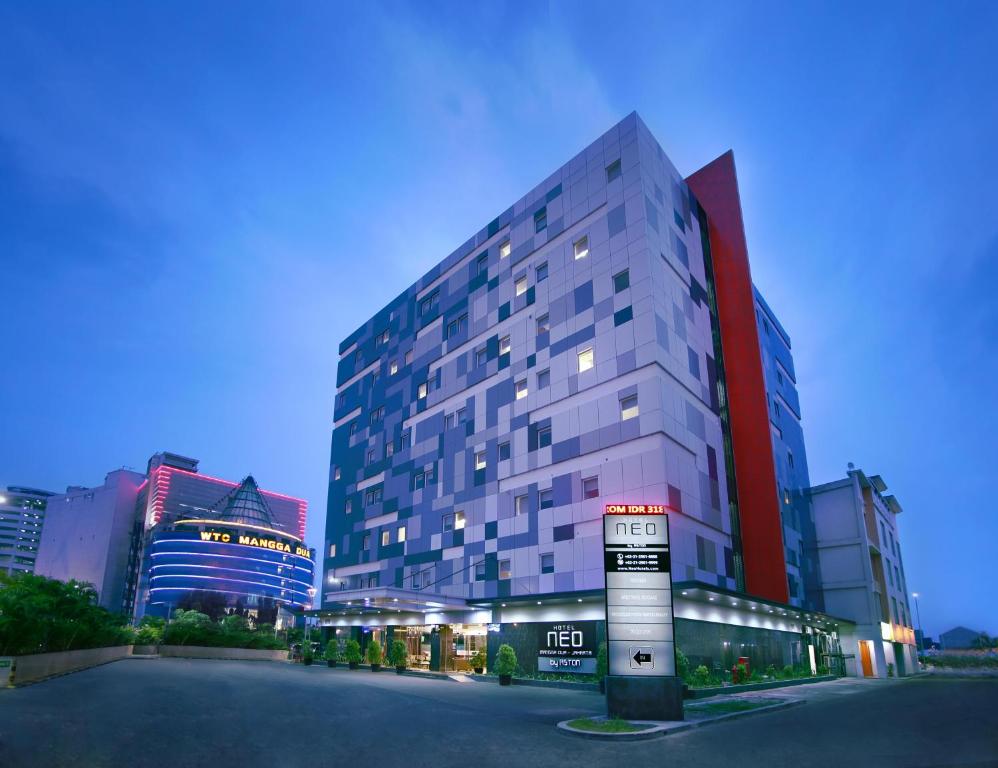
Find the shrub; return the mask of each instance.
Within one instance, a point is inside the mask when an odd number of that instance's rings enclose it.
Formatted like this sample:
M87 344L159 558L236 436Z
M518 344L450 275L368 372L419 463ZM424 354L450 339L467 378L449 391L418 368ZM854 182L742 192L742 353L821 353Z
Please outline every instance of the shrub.
M607 644L604 642L599 645L597 653L596 670L597 679L603 679L608 673L608 655Z
M776 665L771 664L766 667L765 673L767 677L774 678L777 676L777 672L775 666Z
M887 666L887 673L888 677L894 677L894 664L892 663L888 663Z
M516 655L514 650L510 645L503 643L498 649L496 661L496 674L502 676L510 676L515 674L518 665Z
M367 662L372 665L380 665L382 660L382 649L379 643L372 641L368 644L366 651Z
M716 683L715 679L708 668L704 665L699 665L693 672L690 679L690 685L693 687L708 687Z
M484 649L480 649L470 658L470 664L473 669L484 669L487 662L487 657Z
M345 644L344 651L345 661L352 663L359 663L362 659L359 641L352 639L348 639Z
M683 651L677 648L675 653L676 657L676 670L677 674L681 679L685 680L689 677L690 669L689 660Z
M389 660L391 665L397 667L403 667L407 666L408 657L408 653L406 645L402 640L393 640L389 652Z
M796 676L794 667L791 665L785 665L780 673L780 677L784 679L791 679Z
M337 641L333 638L327 642L324 652L324 658L328 661L338 661L341 656Z

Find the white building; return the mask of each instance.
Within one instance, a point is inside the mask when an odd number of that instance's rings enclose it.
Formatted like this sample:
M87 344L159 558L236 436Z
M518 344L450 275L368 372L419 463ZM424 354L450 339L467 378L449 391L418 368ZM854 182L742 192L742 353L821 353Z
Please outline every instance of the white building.
M851 465L846 478L811 488L825 610L828 614L855 622L855 629L840 637L841 650L847 657L847 674L870 677L909 674L917 668L917 653L896 520L902 510L894 495L883 495L888 486L879 475L868 476Z
M41 537L47 501L53 494L47 491L24 487L10 486L0 492L0 571L12 575L22 572L32 572L35 568L35 562Z

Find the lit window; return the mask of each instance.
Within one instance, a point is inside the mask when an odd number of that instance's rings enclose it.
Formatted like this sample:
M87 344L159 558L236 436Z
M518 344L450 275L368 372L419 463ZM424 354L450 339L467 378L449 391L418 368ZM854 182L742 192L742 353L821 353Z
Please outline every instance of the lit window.
M516 496L515 501L515 515L521 515L525 514L529 511L528 498L526 494Z
M465 527L465 515L463 511L457 511L454 515L454 530L463 530Z
M499 461L510 459L510 442L503 442L498 445L499 453Z
M499 561L498 574L499 579L511 579L511 561L507 559Z
M550 371L546 369L538 372L537 376L538 390L546 389L550 384Z
M527 381L525 379L516 382L515 387L515 397L517 400L522 399L526 397L528 393Z
M406 538L406 526L399 526L397 534L397 541L400 543L405 542Z
M621 176L621 163L619 159L614 161L606 167L606 174L608 183L613 181Z
M540 508L545 509L553 507L553 493L552 489L544 489L540 491L539 496Z
M424 382L418 385L417 396L418 399L422 399L426 398L428 390L428 383Z
M341 476L341 470L338 466L334 468L334 480L340 480Z
M394 453L394 440L388 440L385 445L385 450L386 458L390 458Z
M544 314L544 315L538 318L536 322L536 330L537 334L546 333L550 331L550 323L548 314Z
M362 542L362 547L364 551L370 550L371 536L368 532L368 534L364 534Z
M515 295L519 296L525 293L527 289L527 281L526 277L521 277L515 281Z
M629 286L629 270L625 270L613 276L614 292L618 293L628 288Z
M551 431L551 426L539 428L538 431L538 444L540 448L547 447L551 445L552 436Z
M501 338L499 342L499 354L501 355L510 353L511 345L510 336L507 335Z
M334 544L330 544L329 549L329 557L335 557L336 555L336 550L337 548L335 542Z
M574 242L574 256L576 260L584 258L588 255L589 251L588 237L585 236Z
M593 368L594 362L593 347L588 347L578 353L578 360L579 372L583 372Z
M509 256L511 252L511 244L508 239L499 246L499 254L500 258L505 258Z
M583 497L586 499L595 498L599 496L598 477L591 477L583 480Z
M545 553L540 555L541 574L547 574L554 573L554 557L553 553Z
M394 375L397 374L399 366L397 360L392 360L390 364L390 375Z
M534 214L535 233L539 233L547 228L547 216L546 205Z
M481 581L485 580L486 576L486 571L485 562L475 564L475 581Z
M548 277L548 266L546 262L544 262L536 267L536 282L541 282Z
M628 420L637 417L639 414L638 400L636 395L631 395L620 400L621 416L621 420Z
M381 546L388 546L390 543L390 533L388 530L384 530L381 535Z
M480 470L485 469L487 465L486 458L486 451L481 451L475 453L475 469Z
M406 352L405 357L405 364L407 365L411 364L413 358L413 354L412 350L410 350Z

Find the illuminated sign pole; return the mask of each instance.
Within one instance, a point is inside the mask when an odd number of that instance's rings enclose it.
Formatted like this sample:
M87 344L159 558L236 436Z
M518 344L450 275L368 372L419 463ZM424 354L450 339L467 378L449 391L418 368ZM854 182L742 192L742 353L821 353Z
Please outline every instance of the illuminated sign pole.
M606 689L608 713L614 717L651 720L683 720L682 680L676 675L675 643L668 518L665 507L660 505L619 505L606 505L604 519L604 552L608 662Z

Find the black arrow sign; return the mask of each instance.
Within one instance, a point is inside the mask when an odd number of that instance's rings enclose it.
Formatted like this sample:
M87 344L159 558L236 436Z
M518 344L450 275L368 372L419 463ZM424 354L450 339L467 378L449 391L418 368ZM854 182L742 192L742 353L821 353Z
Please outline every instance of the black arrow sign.
M638 664L652 663L652 653L644 653L639 651L633 656L633 660Z

